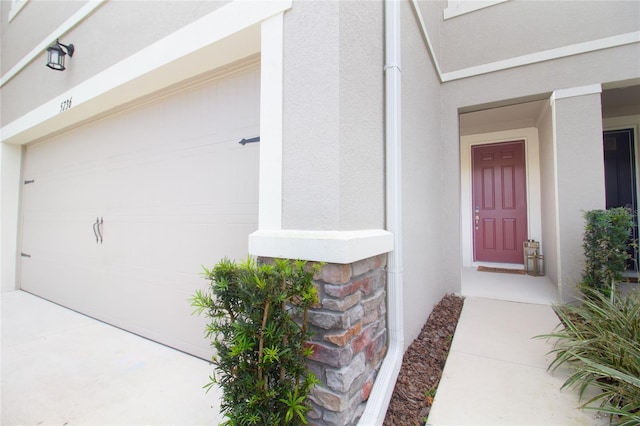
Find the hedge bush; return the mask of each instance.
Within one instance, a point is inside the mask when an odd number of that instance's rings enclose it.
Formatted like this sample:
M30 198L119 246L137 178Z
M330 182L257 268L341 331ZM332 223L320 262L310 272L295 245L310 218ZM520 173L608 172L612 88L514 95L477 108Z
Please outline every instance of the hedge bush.
M606 296L610 297L616 283L620 282L627 267L627 263L631 257L627 251L630 244L635 244L631 240L631 230L633 226L633 219L632 212L625 208L613 208L608 210L595 210L589 211L584 214L586 222L583 240L583 248L585 256L585 266L581 286L588 294L591 289L595 289Z
M197 291L190 301L197 313L206 315L210 320L205 332L216 352L213 359L214 372L205 388L209 389L217 383L223 390L221 409L228 419L224 424L232 426L239 425L307 424L306 414L309 409L307 395L318 380L308 369L306 361L313 351L306 343L311 337L307 322L307 310L318 301L317 294L312 279L316 270L301 261L276 260L271 264L258 264L251 260L238 264L225 259L210 269L204 268L203 276L211 282L208 291Z

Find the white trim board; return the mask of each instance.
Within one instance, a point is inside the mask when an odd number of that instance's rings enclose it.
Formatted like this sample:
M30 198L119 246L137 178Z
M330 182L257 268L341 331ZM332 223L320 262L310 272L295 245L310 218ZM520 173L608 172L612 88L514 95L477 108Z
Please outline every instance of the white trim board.
M551 103L558 99L570 98L580 96L602 93L602 86L599 84L592 84L594 85L583 86L571 88L555 90L552 94L550 98Z
M640 128L640 115L635 114L633 115L629 115L610 117L603 119L603 130L617 130L627 128L637 127Z
M505 2L510 0L448 0L447 8L443 12L443 19L445 20L468 13Z
M25 6L29 0L12 0L11 3L11 8L8 15L8 22L11 22Z
M249 236L249 253L254 256L278 258L302 259L314 261L343 264L347 264L381 254L391 252L393 248L393 234L387 231L375 229L376 230L342 231L277 230L258 230Z
M284 81L283 58L284 26L284 12L263 21L261 36L261 65L260 128L259 185L259 208L258 229L281 229L282 221L283 127L283 85Z
M22 144L32 141L98 115L111 109L207 71L215 69L260 52L260 22L290 8L291 0L263 2L231 2L177 31L83 82L36 108L0 129L3 142ZM61 104L73 98L72 107L61 112Z
M440 82L443 83L490 73L552 60L631 44L640 43L640 31L631 32L618 35L560 47L506 59L476 66L443 73L433 50L424 21L416 0L411 0L414 13L417 19L430 56L436 69Z

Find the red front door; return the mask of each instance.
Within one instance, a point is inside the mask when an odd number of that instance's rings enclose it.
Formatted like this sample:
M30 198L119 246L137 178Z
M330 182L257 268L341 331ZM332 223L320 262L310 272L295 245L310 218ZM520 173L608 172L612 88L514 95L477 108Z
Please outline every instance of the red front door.
M473 222L474 236L474 261L523 264L523 250L522 243L527 240L527 219L524 141L502 143L476 146L472 147Z

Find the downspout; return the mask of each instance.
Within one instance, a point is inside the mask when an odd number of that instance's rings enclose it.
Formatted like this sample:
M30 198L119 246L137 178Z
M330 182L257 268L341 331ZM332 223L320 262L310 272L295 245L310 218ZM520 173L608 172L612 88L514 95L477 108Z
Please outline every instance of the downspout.
M404 352L403 310L402 239L401 161L401 83L400 0L385 0L385 120L386 124L385 135L386 161L386 212L387 230L393 234L394 243L393 250L389 255L387 273L388 315L388 351L378 373L364 412L358 424L364 426L382 425L400 369Z

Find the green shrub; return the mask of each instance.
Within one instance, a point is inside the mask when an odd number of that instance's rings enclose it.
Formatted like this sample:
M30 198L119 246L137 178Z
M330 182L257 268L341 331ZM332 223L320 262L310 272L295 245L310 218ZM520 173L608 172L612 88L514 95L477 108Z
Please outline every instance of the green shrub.
M223 392L221 410L228 418L225 424L232 426L241 425L253 425L306 424L306 415L308 408L307 395L318 380L307 368L306 361L313 351L306 343L311 336L307 324L307 310L318 301L317 294L312 281L316 269L307 267L303 261L276 260L271 264L257 264L251 260L238 264L224 259L210 270L204 268L204 277L210 280L209 291L197 291L190 301L197 313L206 315L210 320L205 332L216 351L213 360L215 370L205 388L209 390L214 384L219 384Z
M599 410L610 415L611 424L627 426L640 425L640 291L636 290L624 298L614 292L613 297L608 297L596 290L592 290L580 305L555 306L554 309L563 324L555 333L539 337L553 338L557 340L551 353L556 355L549 367L552 371L563 365L569 367L572 374L565 382L561 388L578 387L581 399L590 386L599 392L583 404L583 408Z
M589 211L584 214L586 221L583 243L585 258L585 269L583 275L582 287L588 289L595 289L607 296L611 296L611 291L615 288L615 284L622 279L628 261L631 257L627 251L630 242L630 234L633 224L633 217L631 211L625 208L613 208L608 210L595 210Z

